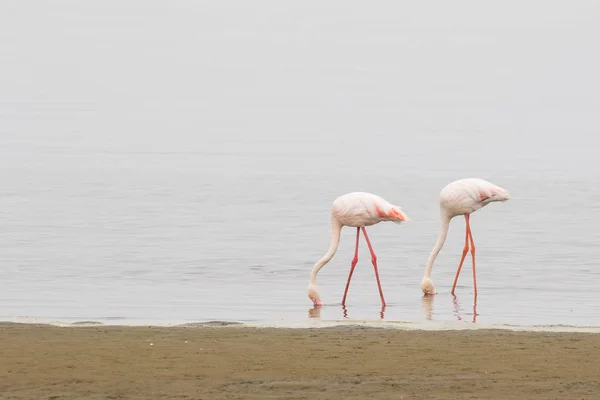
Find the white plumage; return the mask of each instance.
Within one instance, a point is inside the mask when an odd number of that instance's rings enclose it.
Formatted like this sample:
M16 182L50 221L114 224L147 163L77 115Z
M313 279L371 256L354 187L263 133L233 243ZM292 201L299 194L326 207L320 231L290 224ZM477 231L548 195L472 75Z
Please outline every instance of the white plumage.
M358 242L361 230L365 236L372 258L381 299L385 307L385 302L379 279L376 258L367 234L365 227L373 225L383 221L388 221L399 223L409 220L408 216L403 212L399 206L393 205L379 196L370 193L360 192L353 192L338 197L333 203L331 213L332 234L330 246L324 257L317 261L312 270L308 290L308 296L316 306L322 305L319 292L316 283L316 277L320 269L331 260L338 248L342 226L349 226L357 228L355 255L352 263L342 302L344 304L354 268L358 260Z
M434 294L435 290L431 277L431 272L434 262L446 239L451 218L461 215L465 215L466 225L465 245L453 285L452 294L454 293L459 274L467 252L471 251L473 267L474 291L476 297L477 293L475 255L475 247L469 222L470 214L493 202L510 200L510 196L506 190L485 180L477 178L469 178L455 181L444 187L440 193L441 231L436 244L429 257L421 284L422 291L426 294Z

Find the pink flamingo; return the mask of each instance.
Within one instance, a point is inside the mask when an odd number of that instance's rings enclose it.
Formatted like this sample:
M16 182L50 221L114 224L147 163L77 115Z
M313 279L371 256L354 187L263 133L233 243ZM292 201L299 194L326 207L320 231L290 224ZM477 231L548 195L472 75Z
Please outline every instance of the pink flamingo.
M431 272L434 262L446 239L451 219L460 215L464 215L466 222L466 229L465 244L462 255L454 281L451 293L454 294L455 289L460 272L467 253L470 249L472 258L474 287L474 293L477 297L477 290L475 256L475 246L470 226L470 214L493 202L510 200L510 196L506 190L482 179L474 178L456 180L442 189L440 196L441 231L438 239L429 257L421 284L421 288L425 295L435 294L434 286L431 280Z
M342 226L356 227L356 247L342 301L342 305L345 305L347 293L353 272L358 260L358 246L361 229L362 230L370 252L380 295L383 307L385 302L378 274L377 259L366 231L366 226L371 226L383 221L391 221L398 224L409 221L409 217L397 206L391 204L377 195L361 192L354 192L340 196L333 202L331 214L332 233L330 245L328 251L321 259L317 261L312 270L308 290L308 296L313 302L315 306L321 306L322 304L316 282L316 276L320 269L331 260L338 248Z

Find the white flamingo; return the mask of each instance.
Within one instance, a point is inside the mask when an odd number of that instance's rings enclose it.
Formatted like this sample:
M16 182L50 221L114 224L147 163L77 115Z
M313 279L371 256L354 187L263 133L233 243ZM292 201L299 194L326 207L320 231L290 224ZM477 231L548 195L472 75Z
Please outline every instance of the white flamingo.
M321 259L317 261L312 270L308 290L308 296L316 306L322 305L319 292L316 283L316 276L320 269L331 260L338 248L342 226L356 227L356 247L342 301L344 306L351 278L358 259L358 245L361 229L371 254L371 259L374 269L382 304L385 307L385 302L378 274L377 259L366 231L365 227L373 225L383 221L391 221L397 223L409 221L409 217L397 206L391 204L377 195L363 192L354 192L340 196L333 202L331 214L332 233L330 245L328 251Z
M462 254L451 292L453 295L466 254L470 251L472 256L474 289L475 296L477 296L477 290L475 256L475 246L470 226L470 214L493 202L510 200L510 195L506 190L482 179L474 178L456 180L442 189L440 196L441 231L438 239L428 259L424 276L421 282L421 288L425 295L436 294L431 277L431 272L434 262L446 239L451 219L460 215L464 215L466 223L465 245Z

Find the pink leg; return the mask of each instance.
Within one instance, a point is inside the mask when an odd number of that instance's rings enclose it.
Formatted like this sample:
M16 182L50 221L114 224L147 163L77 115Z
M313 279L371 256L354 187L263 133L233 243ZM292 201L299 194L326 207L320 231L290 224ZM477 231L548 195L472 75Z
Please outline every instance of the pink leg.
M382 303L382 307L386 305L383 294L382 288L380 282L377 265L377 258L374 252L367 234L365 227L361 227L372 257L372 261L374 268L379 291Z
M351 278L353 274L354 269L358 261L358 249L360 232L360 228L357 227L356 244L354 257L351 264L351 267L348 278L343 297L341 305L345 305L346 298L350 283Z
M457 271L452 288L451 293L454 294L455 289L461 269L465 259L467 252L468 254L469 248L469 214L465 214L466 223L466 227L465 246L464 246L460 262Z
M467 226L470 243L470 248L472 259L473 272L474 286L474 293L475 299L477 296L477 292L476 271L475 251L475 247L471 229L470 226L468 218L467 221Z

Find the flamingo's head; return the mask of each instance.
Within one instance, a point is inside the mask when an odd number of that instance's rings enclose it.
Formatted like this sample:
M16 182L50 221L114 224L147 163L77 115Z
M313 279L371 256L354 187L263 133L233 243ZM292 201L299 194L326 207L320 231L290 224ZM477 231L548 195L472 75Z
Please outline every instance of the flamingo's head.
M424 277L421 282L421 288L424 294L427 295L431 295L435 294L435 289L432 280L428 277Z
M308 289L308 296L315 306L322 306L322 302L321 301L319 292L315 283L310 283Z

